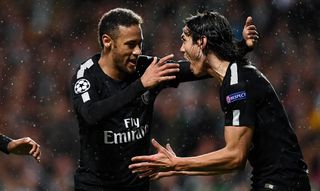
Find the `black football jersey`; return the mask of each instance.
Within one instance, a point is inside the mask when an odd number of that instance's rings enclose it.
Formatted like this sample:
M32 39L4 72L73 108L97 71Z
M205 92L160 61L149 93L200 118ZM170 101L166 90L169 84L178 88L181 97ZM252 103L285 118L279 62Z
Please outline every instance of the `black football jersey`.
M139 63L137 63L137 71L126 79L120 81L114 80L106 75L99 66L98 61L101 54L97 54L80 65L72 79L72 98L74 110L76 114L79 125L80 142L80 157L79 166L75 175L75 190L86 190L121 191L125 190L136 191L145 191L149 190L149 181L146 179L140 179L137 175L132 173L128 168L131 163L131 158L135 156L148 154L150 143L150 128L152 124L153 106L157 94L163 89L169 87L177 87L181 82L192 81L207 78L210 76L204 76L200 78L195 77L191 71L187 61L179 61L180 66L180 70L176 75L176 79L172 81L161 84L150 90L146 90L141 83L140 77L144 72L150 63L151 57L141 57ZM242 40L238 45L244 54L250 51Z
M148 181L139 178L128 169L132 157L139 155L144 155L148 153L150 142L150 129L155 95L143 88L140 79L135 78L131 78L121 81L114 80L103 73L98 63L100 55L96 55L82 64L72 79L73 97L74 108L79 122L80 142L80 162L75 177L75 185L76 189L98 190L100 189L105 190L113 189L118 190L124 189L133 190L148 190Z
M253 187L259 185L272 184L284 186L296 177L307 173L307 166L304 161L295 133L291 126L284 108L279 99L273 87L264 75L256 68L252 65L246 63L246 61L241 61L230 63L223 81L220 91L220 100L222 109L225 114L225 126L246 126L250 128L254 128L253 138L251 148L249 152L249 161L253 168L252 177Z

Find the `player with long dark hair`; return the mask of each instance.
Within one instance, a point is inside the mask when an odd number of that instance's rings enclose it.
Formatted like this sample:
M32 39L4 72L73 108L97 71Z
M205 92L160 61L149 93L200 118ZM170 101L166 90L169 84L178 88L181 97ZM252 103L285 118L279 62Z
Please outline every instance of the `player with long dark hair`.
M182 41L181 51L190 63L190 67L195 76L209 75L215 78L220 85L220 99L221 107L225 115L225 124L224 128L225 146L218 150L202 155L191 157L177 157L168 145L166 149L154 140L151 141L159 153L149 156L137 156L132 159L137 164L133 164L129 167L141 177L147 176L156 179L167 176L180 175L212 175L228 173L244 168L248 159L253 168L252 173L252 190L257 191L267 190L288 191L306 191L310 190L307 165L304 161L298 141L289 121L285 110L271 84L261 72L240 54L236 47L229 23L224 16L216 12L203 12L186 19L181 37Z

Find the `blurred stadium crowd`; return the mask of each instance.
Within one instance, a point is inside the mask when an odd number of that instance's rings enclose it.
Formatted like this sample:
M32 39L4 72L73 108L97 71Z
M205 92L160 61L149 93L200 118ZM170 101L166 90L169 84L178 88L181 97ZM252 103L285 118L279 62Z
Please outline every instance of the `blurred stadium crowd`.
M93 54L100 51L97 40L97 24L102 14L112 8L118 7L131 8L143 17L144 42L143 49L144 54L162 56L173 52L177 60L183 58L179 50L181 43L180 36L184 18L200 9L216 10L224 14L229 20L236 36L240 41L243 26L247 16L252 15L261 37L256 48L247 56L271 81L285 106L301 145L310 173L310 178L313 190L320 190L320 39L320 2L309 0L302 1L294 0L234 0L194 1L190 0L178 1L169 0L157 1L139 1L107 0L103 1L21 0L0 0L0 7L0 132L15 138L29 136L42 145L42 161L39 165L30 157L0 155L0 190L17 191L29 190L34 191L68 191L73 190L73 174L78 162L79 149L77 125L70 102L70 78L80 63ZM218 96L219 88L213 79L203 81L181 84L178 88L165 90L158 97L155 104L154 126L151 134L163 144L169 142L179 156L200 154L217 149L223 145L223 115L220 109ZM152 191L243 191L249 189L250 179L250 167L248 164L245 172L213 177L179 177L167 178L152 183Z

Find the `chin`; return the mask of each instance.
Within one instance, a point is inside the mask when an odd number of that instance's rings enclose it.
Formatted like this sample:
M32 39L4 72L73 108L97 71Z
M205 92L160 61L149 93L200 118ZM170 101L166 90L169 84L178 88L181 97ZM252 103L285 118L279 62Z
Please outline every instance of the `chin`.
M201 77L207 74L207 72L202 70L197 70L191 69L191 70L194 75L194 76L199 77Z
M193 71L194 76L198 77L202 76L202 74L198 72L195 72Z
M132 70L127 70L128 75L129 74L132 74L136 71L134 70L130 69Z
M136 67L127 67L126 71L127 71L128 74L132 74L136 71Z
M189 61L191 64L190 63L190 68L191 72L195 75L194 76L198 77L202 75L203 71L202 73L201 68L199 68L198 63L194 63Z

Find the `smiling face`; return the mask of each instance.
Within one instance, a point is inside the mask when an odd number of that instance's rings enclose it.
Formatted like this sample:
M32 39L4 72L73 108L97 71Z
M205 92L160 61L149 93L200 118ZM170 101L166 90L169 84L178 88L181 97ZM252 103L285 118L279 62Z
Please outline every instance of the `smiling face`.
M201 46L198 42L193 42L192 36L188 27L186 25L183 29L183 32L181 36L182 44L180 50L184 55L185 59L187 59L190 63L190 68L194 75L197 76L201 76L207 73L206 71L205 62L205 56L202 51Z
M143 38L142 31L140 25L134 25L127 27L123 26L119 26L117 35L114 37L110 53L112 57L113 61L113 65L120 75L131 74L135 71L136 67L136 62L137 58L142 52L142 42Z

